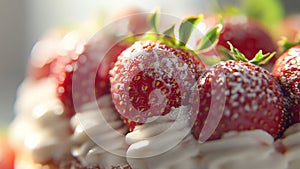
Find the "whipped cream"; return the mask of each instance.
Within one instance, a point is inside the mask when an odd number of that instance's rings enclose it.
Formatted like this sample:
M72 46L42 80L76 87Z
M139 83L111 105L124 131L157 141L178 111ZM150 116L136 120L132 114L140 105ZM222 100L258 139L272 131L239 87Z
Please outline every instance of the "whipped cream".
M150 119L150 122L135 127L134 131L126 135L126 141L130 145L127 151L127 160L133 169L149 169L190 168L197 168L194 157L197 156L197 149L198 143L193 137L190 133L191 128L189 115L191 116L190 107L186 106L182 106L178 108L172 108L171 112L165 116L153 117L157 119Z
M137 169L178 169L182 168L193 169L253 169L287 169L288 165L288 162L284 155L279 152L275 149L273 137L266 132L258 130L239 132L229 132L224 135L222 139L201 143L196 141L190 133L190 127L187 121L173 119L167 116L162 116L156 120L136 127L134 131L126 135L126 141L130 145L127 151L127 159L132 168ZM182 114L189 112L189 108L183 106L177 109L173 109L171 113L177 112L182 118ZM184 136L183 133L189 133ZM170 127L173 123L174 127ZM176 143L175 146L171 143Z
M29 79L25 79L18 91L15 106L15 110L17 115L11 126L11 139L14 146L28 152L33 158L34 162L41 163L47 163L45 162L60 160L69 157L70 147L70 129L69 120L64 115L64 108L62 103L57 98L55 92L56 88L55 84L55 80L51 78L47 78L39 81L33 81ZM19 143L23 143L22 147Z
M283 145L285 150L284 155L288 162L289 162L289 166L288 169L299 169L300 165L300 122L289 127L284 133L283 137L279 142Z
M75 115L71 120L72 126L74 129L74 133L72 136L72 155L78 158L84 166L99 166L106 169L110 169L112 167L124 166L128 165L125 157L125 153L128 146L125 141L125 134L127 130L115 109L113 107L110 95L106 95L99 98L96 103L92 102L87 104L82 107L83 111Z
M253 131L233 132L229 132L224 135L222 139L211 141L206 142L199 145L198 160L198 168L209 169L270 169L286 169L288 165L287 161L282 154L275 150L273 143L273 137L266 132L261 130L251 130Z

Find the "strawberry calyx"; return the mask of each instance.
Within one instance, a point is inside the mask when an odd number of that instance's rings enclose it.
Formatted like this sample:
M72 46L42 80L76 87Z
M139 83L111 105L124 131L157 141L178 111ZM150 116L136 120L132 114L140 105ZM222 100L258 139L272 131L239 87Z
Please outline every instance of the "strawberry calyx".
M278 42L279 44L280 50L283 52L287 51L289 49L298 45L300 45L300 35L294 40L296 41L289 41L287 37L282 37L282 39Z
M263 65L267 63L274 55L275 57L276 52L269 53L263 54L262 50L259 50L257 54L255 55L253 59L250 60L246 58L247 57L236 48L228 41L229 42L227 42L230 47L230 50L229 50L224 47L219 47L220 51L230 60L234 60L238 61L247 62L257 65Z
M134 42L137 41L145 41L147 40L160 41L160 42L173 47L191 51L198 57L197 53L205 52L213 48L217 44L221 31L223 27L223 19L220 19L220 23L218 24L205 34L202 41L197 45L195 49L190 49L187 44L192 33L197 26L200 21L205 17L201 14L197 16L190 16L184 19L179 26L178 31L180 37L176 37L175 33L176 29L175 23L161 33L159 31L159 20L158 9L154 13L149 16L148 20L150 27L151 25L151 30L147 32L141 36L135 36L133 35L129 37L128 41Z

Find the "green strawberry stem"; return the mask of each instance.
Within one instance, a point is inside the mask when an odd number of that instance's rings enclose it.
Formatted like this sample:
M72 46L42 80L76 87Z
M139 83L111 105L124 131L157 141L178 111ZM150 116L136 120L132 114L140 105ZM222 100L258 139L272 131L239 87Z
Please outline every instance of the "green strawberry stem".
M228 43L230 47L230 52L228 49L224 48L220 48L220 50L224 55L228 57L228 59L233 60L245 62L248 62L257 65L262 65L267 63L276 53L276 52L269 53L263 54L261 49L258 53L257 53L253 59L249 60L247 59L243 53L242 53L236 48L228 41L227 43Z
M156 10L154 13L149 16L148 20L150 27L151 25L151 30L140 37L137 37L133 35L128 37L132 43L133 42L141 40L157 40L161 41L161 42L174 47L181 48L186 50L190 50L192 52L198 57L197 53L206 51L212 48L217 42L219 38L220 33L223 27L223 20L221 17L220 22L220 23L213 28L205 35L203 39L200 43L196 48L195 50L189 49L186 45L192 33L199 23L203 18L203 15L193 16L188 17L184 19L181 23L179 27L179 40L177 40L177 39L174 32L175 32L175 24L171 25L172 26L161 33L159 33L159 28L158 30L159 24L159 10Z
M286 37L283 37L279 42L280 50L283 52L295 46L300 45L300 35L296 38L295 42L293 42L289 41Z
M263 65L267 63L276 53L276 52L269 53L263 54L261 49L255 56L251 61L250 59L250 63L252 63L258 65Z

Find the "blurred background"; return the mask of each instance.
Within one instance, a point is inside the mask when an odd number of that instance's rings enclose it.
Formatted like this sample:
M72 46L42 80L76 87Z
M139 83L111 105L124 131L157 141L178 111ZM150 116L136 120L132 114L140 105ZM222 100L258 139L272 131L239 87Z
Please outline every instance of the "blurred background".
M14 116L13 106L16 96L16 91L26 74L26 67L28 58L32 48L35 43L48 29L63 25L70 25L79 23L90 19L101 14L108 14L115 13L126 6L135 5L141 7L147 12L151 12L155 7L159 6L162 12L171 14L175 16L181 17L193 14L205 13L209 11L212 5L211 1L205 0L165 0L161 1L155 0L128 0L124 1L118 0L111 0L107 1L101 0L76 1L72 0L24 0L20 1L8 0L0 0L0 54L1 58L0 63L0 128L8 125ZM288 0L282 0L282 5L285 10L285 14L300 13L300 1ZM234 3L234 0L220 0L219 4L225 4L229 2Z

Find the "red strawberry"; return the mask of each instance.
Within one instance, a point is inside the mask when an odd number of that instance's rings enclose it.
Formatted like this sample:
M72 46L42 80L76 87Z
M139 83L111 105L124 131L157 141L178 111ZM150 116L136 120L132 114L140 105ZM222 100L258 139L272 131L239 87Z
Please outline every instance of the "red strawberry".
M223 46L230 50L230 47L227 42L228 41L240 51L240 52L245 54L246 58L251 59L261 50L265 53L269 52L273 52L277 49L276 45L269 34L256 22L252 20L243 21L243 20L232 19L224 22L224 26L219 39L218 45L219 45Z
M57 94L59 98L64 104L69 115L73 115L75 112L75 105L78 109L83 104L92 101L96 99L100 96L109 93L109 81L108 72L115 62L117 57L124 49L128 47L128 44L122 42L116 43L113 39L103 36L98 37L100 38L95 38L88 42L81 53L73 55L73 57L60 57L54 67L52 71L56 76L58 80ZM107 56L103 57L104 53Z
M251 63L232 60L221 62L213 66L205 72L203 76L199 78L198 83L197 90L199 93L199 107L194 107L199 112L193 127L192 132L196 139L203 141L217 139L221 137L226 132L234 130L237 131L261 129L266 131L276 138L280 135L283 130L285 122L284 115L284 100L279 86L277 82L268 71ZM244 60L246 59L243 55Z
M285 95L288 100L289 101L287 106L288 112L291 116L292 123L295 123L300 122L300 45L299 45L289 49L280 56L276 62L273 68L273 72L274 76L278 78Z
M15 153L13 149L8 143L6 139L0 137L0 168L3 169L14 169L14 165Z
M183 104L188 104L189 93L188 89L192 87L196 80L199 73L204 67L200 62L191 52L181 49L169 46L159 41L138 41L120 55L114 67L111 72L111 83L112 87L111 90L114 103L118 111L125 120L131 130L133 129L136 123L145 123L148 117L164 115L168 113L172 107L176 108Z
M179 30L179 41L175 40L174 25L162 34L158 34L157 21L158 14L156 12L148 18L153 29L153 34L149 33L146 36L139 39L130 47L120 54L114 67L110 72L111 92L113 101L117 110L128 126L131 132L136 125L145 123L149 120L154 120L150 117L156 117L168 114L172 108L176 108L182 105L186 105L190 103L192 99L190 98L192 85L194 86L200 74L206 66L196 57L195 52L185 46L193 30L202 18L201 16L193 17L189 17L182 21ZM205 36L207 41L213 41L212 44L217 38L220 30L217 26ZM196 50L204 50L210 47L208 43L201 43Z
M227 42L229 41L234 46L242 53L244 53L247 59L253 59L256 53L258 53L260 49L265 53L272 52L276 51L277 47L272 38L261 25L253 20L246 19L246 18L233 17L225 18L223 28L219 37L219 42L218 40L217 46L222 46L228 49L231 49ZM214 24L217 22L215 18L208 18L206 22L208 27L212 27L208 24L212 24L211 20L215 21ZM269 69L273 65L276 59L274 56L271 61L266 65Z

